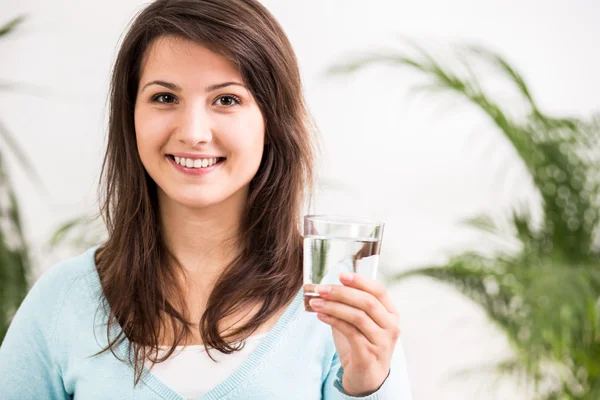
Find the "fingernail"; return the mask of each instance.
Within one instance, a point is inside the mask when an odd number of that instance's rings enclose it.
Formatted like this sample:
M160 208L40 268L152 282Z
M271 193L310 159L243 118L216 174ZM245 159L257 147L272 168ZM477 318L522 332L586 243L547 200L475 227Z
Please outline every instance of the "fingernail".
M321 307L323 306L325 302L323 300L319 299L312 299L310 302L311 307L315 307L316 308Z
M325 295L330 293L332 289L331 286L327 285L317 286L317 292L320 294L325 294Z
M344 281L350 282L353 280L354 276L352 273L346 272L342 272L340 275L341 280L346 280Z

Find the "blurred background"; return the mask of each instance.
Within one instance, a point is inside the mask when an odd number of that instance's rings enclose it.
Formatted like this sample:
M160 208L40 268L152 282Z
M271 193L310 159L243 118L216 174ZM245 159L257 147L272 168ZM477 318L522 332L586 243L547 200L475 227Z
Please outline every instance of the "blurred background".
M305 85L305 95L323 140L319 190L311 211L375 218L386 222L381 258L381 275L402 315L402 334L414 399L600 399L600 258L598 251L600 99L600 23L600 2L593 0L550 1L532 0L425 0L420 2L337 0L262 0L286 31L296 51ZM69 224L97 211L96 188L103 156L110 71L122 34L133 15L147 3L134 0L78 1L75 0L0 2L0 81L0 339L29 285L56 261L77 254L103 236L98 223Z

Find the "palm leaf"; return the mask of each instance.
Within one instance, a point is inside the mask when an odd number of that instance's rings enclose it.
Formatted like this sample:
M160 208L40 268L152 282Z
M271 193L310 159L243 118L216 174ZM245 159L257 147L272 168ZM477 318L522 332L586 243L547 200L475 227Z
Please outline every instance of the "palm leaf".
M51 251L63 246L67 247L75 251L79 251L84 250L101 242L106 233L104 227L100 224L95 224L98 220L98 216L94 217L86 215L80 215L61 224L55 231L48 242L46 250Z
M0 344L3 339L14 314L24 298L28 290L28 281L30 268L29 253L25 240L18 205L3 159L4 152L0 151L0 158ZM22 164L29 175L37 181L39 187L42 187L41 182L35 171L13 138L4 126L0 123L0 136L8 147ZM8 35L24 20L19 16L0 28L0 37Z
M369 53L335 65L327 71L331 75L354 73L372 64L384 63L412 69L427 80L419 89L457 95L488 117L495 128L512 146L540 195L543 217L541 223L534 225L527 207L501 215L478 215L463 222L484 233L485 243L512 238L521 245L509 250L502 248L493 255L485 255L481 250L458 253L443 265L421 267L389 277L394 282L413 276L425 276L448 284L480 306L491 322L506 335L516 354L515 362L502 366L526 375L534 384L540 399L598 399L600 391L600 258L596 241L600 215L599 189L600 185L600 119L597 115L586 121L567 117L553 117L541 111L521 74L500 55L479 46L462 46L454 54L460 68L445 66L444 62L423 47L410 41L411 56L405 52ZM525 116L517 117L506 111L486 90L476 66L484 66L504 80L519 96Z
M44 195L50 195L42 180L23 150L1 121L0 122L0 137L7 146L10 151L15 155L15 159L21 164L21 166L25 172L38 189L42 191Z
M0 37L6 36L12 32L25 20L25 16L18 16L10 21L4 25L0 27Z
M30 268L28 253L24 238L17 202L4 167L0 152L0 344L3 339L13 316L28 290L28 275Z

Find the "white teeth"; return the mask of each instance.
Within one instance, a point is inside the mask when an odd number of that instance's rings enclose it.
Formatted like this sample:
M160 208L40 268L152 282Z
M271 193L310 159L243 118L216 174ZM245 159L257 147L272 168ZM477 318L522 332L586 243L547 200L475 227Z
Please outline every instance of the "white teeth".
M174 157L177 164L184 166L188 168L205 168L213 165L217 163L218 158L199 159L194 160L192 159L188 159L180 157Z

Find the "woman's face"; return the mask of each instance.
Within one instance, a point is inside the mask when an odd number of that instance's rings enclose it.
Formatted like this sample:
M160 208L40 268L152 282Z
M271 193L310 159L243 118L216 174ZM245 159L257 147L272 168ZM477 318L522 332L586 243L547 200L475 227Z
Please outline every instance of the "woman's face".
M233 198L245 202L250 182L258 170L263 155L264 137L264 122L262 114L251 94L245 87L238 71L230 61L191 41L169 37L163 37L156 40L149 49L143 62L134 114L137 146L141 160L147 172L157 184L161 201L172 201L188 207L199 208L217 204Z

